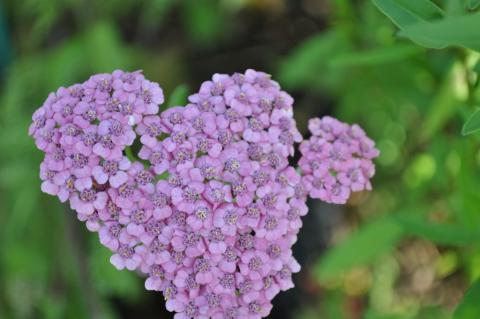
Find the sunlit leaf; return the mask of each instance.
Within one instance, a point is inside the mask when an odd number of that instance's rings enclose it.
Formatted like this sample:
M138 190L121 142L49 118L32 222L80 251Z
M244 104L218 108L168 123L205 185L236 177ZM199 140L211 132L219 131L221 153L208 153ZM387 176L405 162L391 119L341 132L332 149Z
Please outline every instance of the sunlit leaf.
M400 225L404 228L405 233L411 235L419 237L433 242L437 244L451 246L460 246L467 245L480 240L480 232L474 232L464 228L462 225L448 224L434 224L422 218L405 214L396 216L396 219Z
M342 73L338 71L332 72L328 72L328 63L332 58L341 53L350 51L350 45L348 40L344 33L338 30L334 30L316 35L306 40L294 49L281 63L278 73L278 77L282 84L289 88L293 88L317 86L329 87L336 86L335 83L341 83Z
M474 112L469 118L464 125L462 129L462 135L468 135L477 132L480 128L480 109Z
M376 65L400 61L418 54L423 50L417 46L409 44L398 44L390 47L383 47L366 51L340 54L334 57L330 60L328 65L331 67L343 67L366 66Z
M453 315L453 319L476 319L480 318L480 281L478 281L472 285L458 306Z
M365 265L375 261L378 257L394 248L403 235L403 231L402 227L398 225L396 221L390 217L386 217L364 225L356 232L343 242L330 249L317 265L315 269L315 275L320 280L326 279L341 274L345 271L347 271L356 266Z

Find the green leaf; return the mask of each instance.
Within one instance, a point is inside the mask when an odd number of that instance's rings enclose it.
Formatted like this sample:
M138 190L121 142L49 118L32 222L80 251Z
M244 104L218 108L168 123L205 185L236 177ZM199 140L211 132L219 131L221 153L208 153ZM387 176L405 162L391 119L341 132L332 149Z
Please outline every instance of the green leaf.
M343 73L338 70L334 72L329 72L328 61L340 53L350 51L350 44L348 39L344 33L337 29L310 37L291 51L281 64L277 75L280 82L286 87L292 89L310 87L326 87L334 89L338 86L343 88L344 83L343 78Z
M444 11L431 1L425 0L372 0L374 4L398 26L401 30L400 34L425 47L440 49L449 46L460 46L480 51L480 38L477 31L480 27L480 13L464 15L451 15L445 16ZM472 0L474 8L480 4L480 0Z
M315 269L315 275L320 280L328 279L351 269L356 266L370 264L380 256L394 248L401 238L403 234L403 230L391 216L389 216L362 226L357 232L352 235L346 240L330 250L321 260Z
M89 58L90 66L95 72L111 72L116 69L120 68L124 69L129 67L128 51L127 48L122 46L118 31L112 23L108 21L100 21L89 29L84 36L84 48L86 56L84 58Z
M447 16L459 16L465 14L466 10L468 7L468 1L470 0L446 0L444 1L445 11Z
M372 0L379 10L392 20L392 22L398 26L401 29L409 25L415 24L424 21L442 17L444 14L442 9L429 0L417 0L413 1L409 0Z
M402 28L401 35L405 36L417 43L426 47L440 49L449 46L460 46L480 51L480 38L478 35L478 31L480 28L480 13L477 13L460 16L449 16L439 21L433 22L425 22L417 23L413 25L409 25Z
M364 66L369 66L395 62L403 60L422 52L422 49L417 46L409 44L398 44L390 47L383 47L371 50L360 52L348 53L340 54L330 60L328 65L333 68Z
M462 129L462 135L468 135L477 132L480 128L480 109L478 109L471 115L464 125Z
M480 318L480 280L472 285L454 312L453 319L476 319Z
M436 18L440 18L444 16L444 11L431 0L418 0L414 1L408 0L396 0L397 3L407 10L417 15L423 19L427 20L431 20Z
M399 215L395 218L403 228L406 234L413 235L433 242L437 244L451 246L462 246L470 244L473 242L480 240L480 232L473 232L458 224L434 224L420 217L408 215Z
M468 8L471 10L475 10L480 4L480 0L470 0L468 4Z
M124 152L128 159L132 162L138 161L137 157L133 154L131 147L126 147Z
M170 95L170 96L166 104L166 108L169 108L175 106L183 106L187 103L188 91L188 86L184 84L181 84L176 87Z
M101 295L107 296L116 295L132 299L136 298L140 295L142 288L136 274L129 271L119 271L113 267L109 261L110 257L112 254L109 250L99 244L97 238L91 237L90 245L91 247L91 253L88 261L90 268L92 279L93 277L92 284Z

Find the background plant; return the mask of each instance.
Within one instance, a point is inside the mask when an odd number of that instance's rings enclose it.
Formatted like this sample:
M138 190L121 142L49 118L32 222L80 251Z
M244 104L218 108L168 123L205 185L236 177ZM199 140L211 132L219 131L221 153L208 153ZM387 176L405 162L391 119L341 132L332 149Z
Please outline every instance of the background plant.
M212 71L229 73L251 67L269 72L295 97L297 122L305 134L308 117L331 114L344 121L360 123L381 149L373 193L354 196L346 208L315 204L308 215L295 253L304 269L296 278L297 288L275 299L273 318L436 318L479 318L478 304L480 268L480 193L480 161L477 129L479 36L480 17L476 0L411 1L405 0L323 1L319 0L285 1L280 0L190 1L151 0L147 1L7 0L0 4L0 64L2 85L0 89L0 162L0 318L170 318L163 310L161 296L143 291L140 279L125 271L119 272L109 265L108 252L77 224L67 210L54 199L39 192L38 165L41 160L26 132L31 114L43 101L48 93L59 86L83 81L91 74L120 68L132 70L142 68L149 79L162 83L171 105L184 101L187 90L196 91L201 81L209 77Z

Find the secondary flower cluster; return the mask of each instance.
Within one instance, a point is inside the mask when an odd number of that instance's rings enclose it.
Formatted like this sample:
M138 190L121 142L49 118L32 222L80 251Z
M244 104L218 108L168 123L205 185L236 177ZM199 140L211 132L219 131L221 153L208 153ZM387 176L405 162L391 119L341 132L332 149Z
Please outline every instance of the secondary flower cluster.
M299 166L301 170L303 186L312 198L318 198L328 203L345 204L351 193L371 189L370 178L375 174L375 167L372 160L379 155L379 151L375 148L374 142L366 136L365 132L357 125L349 125L326 115L323 119L315 118L309 120L309 130L312 135L310 139L302 142L300 146L301 157L299 161Z
M202 85L199 92L189 97L190 104L185 107L173 107L158 115L158 104L163 103L163 94L158 85L146 80L140 72L126 73L119 71L94 76L84 83L61 89L50 95L42 107L34 113L29 133L34 136L37 147L46 153L41 166L42 190L70 204L91 231L98 231L101 243L114 251L111 261L118 269L140 270L147 275L146 288L163 292L169 310L177 312L176 318L260 318L269 314L273 297L280 291L292 287L291 274L300 268L292 255L291 249L301 225L301 217L307 213L301 176L288 163L288 156L293 155L293 144L302 140L293 119L292 98L264 73L248 70L244 74L224 75L217 74ZM140 140L139 161L132 161L125 155L139 134Z
M76 84L67 88L61 87L55 93L51 93L43 105L33 115L33 122L29 129L29 134L33 136L37 147L46 153L40 169L43 191L49 194L57 195L62 202L69 200L73 209L83 216L90 215L107 207L109 197L109 188L119 189L128 185L127 181L135 174L136 165L132 165L122 152L132 144L136 137L134 130L135 125L141 122L146 115L158 113L158 104L163 103L163 93L158 84L146 80L140 72L126 73L122 71L116 71L111 74L96 74L82 84Z

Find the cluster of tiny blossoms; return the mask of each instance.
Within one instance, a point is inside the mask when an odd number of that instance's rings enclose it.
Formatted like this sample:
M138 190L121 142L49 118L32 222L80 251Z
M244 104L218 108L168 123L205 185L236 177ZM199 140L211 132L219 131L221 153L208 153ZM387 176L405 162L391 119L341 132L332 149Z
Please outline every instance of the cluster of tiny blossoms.
M308 127L312 135L310 139L302 142L300 146L301 157L298 164L301 170L303 187L312 198L317 198L329 203L342 204L346 203L351 193L364 190L371 190L370 178L374 176L375 170L373 159L379 155L379 151L375 147L374 142L368 138L362 128L357 125L349 125L331 117L326 116L321 119L317 118L310 119Z
M136 125L144 120L147 115L158 113L158 105L163 103L163 93L158 84L146 80L140 71L128 73L118 70L110 74L98 74L81 84L76 84L67 88L62 87L50 94L45 102L33 115L33 122L29 129L29 134L33 136L37 147L46 153L40 168L40 176L42 180L42 191L57 196L63 202L69 200L72 208L83 218L103 218L107 215L114 215L119 202L113 195L126 194L133 190L133 184L137 185L139 165L143 167L140 163L131 163L124 155L124 150L134 142L136 135L134 130Z
M293 144L302 140L293 117L292 98L264 73L248 70L243 74L224 75L216 73L211 80L203 83L198 93L190 96L188 106L169 108L158 117L146 120L138 128L143 146L139 153L140 158L149 161L157 174L167 173L167 180L159 182L152 196L155 200L152 215L162 223L157 241L143 243L150 257L141 266L143 271L149 273L145 288L164 292L168 309L177 313L176 318L260 318L268 315L272 307L271 301L276 294L293 286L291 274L298 271L300 267L293 257L291 248L301 225L301 216L306 214L305 196L300 184L301 178L288 163L288 157L294 153ZM148 125L156 125L167 137L161 141L157 137L160 131L147 132Z
M163 94L158 85L146 80L140 72L126 73L119 71L94 76L84 83L61 89L50 95L44 105L34 113L30 133L35 139L37 147L46 153L40 169L43 191L56 196L63 202L68 200L80 219L86 222L88 229L99 233L101 243L113 251L111 263L119 269L139 270L147 275L146 289L163 291L168 309L177 313L175 318L262 318L270 312L272 299L278 292L292 287L291 274L300 268L292 255L291 247L302 224L300 218L307 213L301 176L288 163L288 157L294 153L293 143L302 141L293 118L292 98L264 73L248 70L244 74L224 75L216 74L211 81L203 83L198 93L189 97L190 105L171 108L158 115L158 104L163 103ZM126 155L127 148L134 143L138 134L141 146L138 156L141 160L131 162Z

